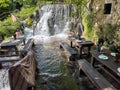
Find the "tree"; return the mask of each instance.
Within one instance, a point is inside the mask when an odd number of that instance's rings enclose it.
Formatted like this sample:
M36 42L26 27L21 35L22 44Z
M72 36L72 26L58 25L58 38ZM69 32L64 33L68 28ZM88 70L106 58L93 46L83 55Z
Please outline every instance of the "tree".
M0 8L8 8L9 6L10 1L8 0L0 0Z
M18 2L24 6L28 5L32 6L30 5L36 5L37 1L38 0L17 0L17 2Z
M10 1L8 0L0 0L0 13L2 13L4 11L10 10Z

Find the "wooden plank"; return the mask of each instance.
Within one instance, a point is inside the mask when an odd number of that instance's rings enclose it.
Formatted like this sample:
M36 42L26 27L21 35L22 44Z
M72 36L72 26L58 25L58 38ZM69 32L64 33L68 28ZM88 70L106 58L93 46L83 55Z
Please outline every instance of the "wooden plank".
M116 70L120 67L120 63L116 63L115 61L115 57L112 56L108 53L103 54L106 55L108 58L108 60L104 60L99 58L98 55L99 57L100 53L97 53L97 52L93 50L91 53L92 53L92 61L91 62L94 67L95 62L98 62L105 66L109 69L119 77L120 77L120 72L119 72Z
M14 56L10 57L0 57L0 62L11 62L20 60L20 56Z
M0 49L0 52L8 52L8 49Z
M4 56L7 55L7 54L9 50L10 49L0 49L0 56Z
M20 44L22 42L19 40L14 40L12 41L8 41L2 42L0 46L2 47L0 48L5 47L14 47Z
M65 50L69 53L72 54L77 54L77 51L76 51L72 48L65 42L60 42L60 44L64 49Z
M80 68L80 70L82 70L87 76L94 85L100 90L106 90L104 89L109 90L117 90L117 89L113 87L113 85L106 80L105 77L102 76L97 70L93 68L91 64L84 59L80 60L78 60L78 64Z
M0 57L4 57L17 56L19 55L20 51L18 51L17 47L12 47L8 48L10 47L6 48L6 47L2 49L0 49ZM13 49L15 50L12 50Z
M66 53L66 57L67 56L69 60L75 60L75 56L77 55L77 51L73 48L72 48L65 42L60 42L60 48L63 48Z

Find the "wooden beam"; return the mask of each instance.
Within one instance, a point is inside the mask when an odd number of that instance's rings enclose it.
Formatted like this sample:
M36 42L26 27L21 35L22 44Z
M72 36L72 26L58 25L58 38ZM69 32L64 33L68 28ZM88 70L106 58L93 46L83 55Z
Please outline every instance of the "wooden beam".
M14 56L10 57L0 57L0 62L11 62L20 60L20 56Z

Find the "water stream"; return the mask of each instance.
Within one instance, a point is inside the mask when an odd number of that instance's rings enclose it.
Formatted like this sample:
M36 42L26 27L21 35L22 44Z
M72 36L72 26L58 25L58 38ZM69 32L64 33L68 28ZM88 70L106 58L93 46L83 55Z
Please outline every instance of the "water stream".
M68 85L65 83L69 83L72 84L72 77L71 76L67 76L67 73L63 72L65 71L65 66L66 65L62 64L63 71L61 68L61 63L66 61L66 59L63 54L59 47L59 42L62 40L66 40L68 36L67 34L70 30L69 25L70 27L70 22L69 17L71 13L71 10L74 10L74 7L69 5L65 5L57 4L55 5L51 5L43 6L40 11L41 13L41 18L39 21L35 30L35 35L33 36L35 44L35 48L34 48L36 56L36 59L38 63L38 68L39 76L47 82L46 86L51 90L65 90L63 89L67 88L67 90L73 90L74 86L75 87L77 87L74 81L74 84L72 85L66 86ZM35 90L39 90L40 84L41 79L37 81L37 89ZM62 84L63 82L66 85L63 85ZM74 90L78 90L79 89L74 89ZM68 80L65 79L68 78ZM69 79L71 81L68 81ZM45 88L43 89L45 90Z

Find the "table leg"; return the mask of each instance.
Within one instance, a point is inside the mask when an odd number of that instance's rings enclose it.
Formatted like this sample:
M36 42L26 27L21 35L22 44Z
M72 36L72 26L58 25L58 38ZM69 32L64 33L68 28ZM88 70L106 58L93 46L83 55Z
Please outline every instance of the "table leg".
M95 64L95 59L92 55L91 60L91 64L94 68Z
M79 53L80 59L82 56L82 51L83 47L79 47Z
M91 46L89 46L88 49L87 55L89 58L90 54Z
M73 47L73 44L71 40L70 43L71 47Z
M2 69L2 63L0 61L0 69Z
M16 55L19 55L18 50L17 46L16 48L15 46L15 51Z

